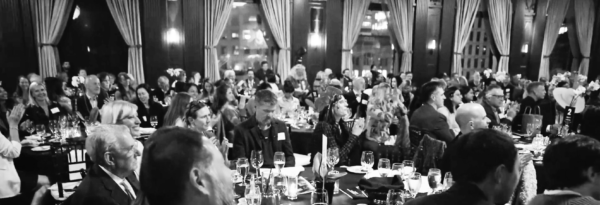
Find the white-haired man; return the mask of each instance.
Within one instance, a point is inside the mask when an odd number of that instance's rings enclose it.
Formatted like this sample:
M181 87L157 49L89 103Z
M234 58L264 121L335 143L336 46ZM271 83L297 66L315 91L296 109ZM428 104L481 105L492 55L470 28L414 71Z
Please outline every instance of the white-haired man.
M349 92L344 94L344 96L348 103L348 107L351 108L353 117L356 114L359 109L359 107L361 107L359 115L359 117L364 117L369 98L369 95L368 95L364 93L363 92L365 88L365 82L363 78L354 78L352 82L352 90Z
M129 205L137 199L135 198L143 197L140 188L139 182L135 176L133 171L138 167L137 159L141 154L135 147L136 142L131 135L129 129L123 125L112 125L102 124L94 129L91 134L86 140L86 149L91 159L95 164L89 169L88 174L83 180L69 200L72 205L102 204L121 205Z
M86 93L82 96L77 99L77 110L84 118L88 118L92 109L97 108L98 110L101 109L108 97L105 92L101 92L101 87L99 78L95 75L88 75L85 83L85 87Z

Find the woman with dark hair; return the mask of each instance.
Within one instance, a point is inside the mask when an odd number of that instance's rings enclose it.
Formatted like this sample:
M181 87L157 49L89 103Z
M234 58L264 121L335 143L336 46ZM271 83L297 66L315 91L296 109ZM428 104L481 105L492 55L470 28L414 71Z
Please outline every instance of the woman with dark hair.
M222 83L216 90L212 107L212 111L217 115L217 120L215 132L220 141L226 138L230 141L233 141L233 128L237 125L241 123L240 115L237 106L237 102L233 93L233 88L227 83Z
M118 74L118 78L117 85L118 90L115 92L115 96L116 100L122 100L126 101L133 102L136 95L135 90L136 89L132 87L132 81L133 79L126 73L123 72Z
M163 126L172 126L185 127L184 120L185 122L184 114L185 116L185 110L188 105L191 101L192 100L191 96L186 93L179 93L175 95L175 96L172 100L170 105L165 115L163 123Z
M271 90L277 94L278 93L279 93L282 88L280 81L279 75L277 74L271 74L267 76L267 84L268 82L271 86L273 90Z
M205 101L205 104L211 106L212 104L215 91L214 86L212 83L210 83L209 79L205 79L204 81L203 79L202 90L202 91L199 98L200 100Z
M339 161L338 165L353 165L360 164L360 156L362 149L359 138L365 129L365 123L363 117L354 121L353 127L349 127L347 123L344 122L343 117L348 116L350 111L346 99L341 95L334 95L331 101L319 114L320 121L317 124L313 133L313 139L319 139L313 141L312 146L314 148L311 153L321 152L322 143L321 138L323 135L327 137L327 148L339 148Z
M300 106L300 102L299 99L293 96L295 90L293 85L291 81L286 80L284 85L283 87L283 91L284 95L283 96L279 101L279 105L281 112L284 116L287 114L296 112L296 109Z
M474 96L474 92L473 88L472 88L468 86L463 85L459 87L460 93L462 96L462 102L465 103L470 103L476 100L476 97Z
M45 79L45 84L47 89L48 97L51 102L54 102L59 104L70 113L71 113L73 109L72 106L71 101L66 95L63 89L63 83L60 79L52 77L49 77Z
M29 101L29 99L28 90L30 85L30 81L24 76L19 76L18 79L19 79L17 84L15 93L13 94L13 98L17 103L27 105Z
M442 113L446 118L449 127L454 133L456 135L460 132L460 128L455 119L455 112L456 110L462 102L463 97L458 87L454 86L447 88L444 94L445 96L444 103L444 107L438 108L438 112Z
M161 104L157 103L154 99L149 87L145 84L140 84L136 90L136 98L134 104L138 105L137 106L137 111L138 117L141 122L140 127L153 127L151 122L152 117L156 117L157 121L156 129L162 127L164 117L163 108Z
M9 130L9 126L7 116L8 111L12 109L14 105L14 101L8 97L8 93L0 84L0 133L4 135L5 136L10 136Z
M211 120L212 113L210 107L203 103L199 101L192 101L189 105L185 113L186 125L190 128L200 133L202 137L207 137L213 144L219 148L219 150L225 159L229 158L228 157L228 152L229 148L228 146L229 142L226 138L221 141L213 134L215 133L208 131L212 129L212 124Z
M185 89L187 93L191 96L193 100L199 100L199 90L197 85L193 83L188 83L185 85Z

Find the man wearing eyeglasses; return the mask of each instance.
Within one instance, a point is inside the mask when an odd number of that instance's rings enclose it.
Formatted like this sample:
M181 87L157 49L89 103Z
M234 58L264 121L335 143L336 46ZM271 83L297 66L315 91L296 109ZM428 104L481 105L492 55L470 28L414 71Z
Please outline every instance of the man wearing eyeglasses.
M486 116L490 119L490 125L491 127L502 124L511 125L513 119L516 115L516 107L514 106L510 108L505 116L501 115L500 111L500 107L504 106L505 95L501 87L497 85L489 85L486 91L485 97L482 104L486 112Z

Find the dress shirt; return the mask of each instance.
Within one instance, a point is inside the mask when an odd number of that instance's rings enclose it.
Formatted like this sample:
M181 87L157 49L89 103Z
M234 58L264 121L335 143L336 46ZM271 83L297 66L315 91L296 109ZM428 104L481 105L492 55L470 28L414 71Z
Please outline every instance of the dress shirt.
M98 106L98 100L97 102L98 96L93 97L88 94L86 94L90 102L92 108L97 108Z
M13 141L8 139L0 133L0 195L0 199L12 197L20 194L21 182L14 165L13 159L19 157L21 150L21 143Z
M99 165L100 168L109 175L110 178L127 194L131 194L132 199L135 199L136 197L135 191L134 190L129 182L125 178L121 178L115 175L109 171L104 168L104 167Z

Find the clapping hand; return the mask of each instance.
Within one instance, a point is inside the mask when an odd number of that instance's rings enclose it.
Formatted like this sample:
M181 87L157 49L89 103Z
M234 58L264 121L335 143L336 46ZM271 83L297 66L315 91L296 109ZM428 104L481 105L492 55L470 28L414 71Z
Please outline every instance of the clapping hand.
M355 120L353 125L352 132L353 135L358 136L365 130L365 120L364 118L360 118L356 120Z
M10 125L18 125L24 114L25 110L24 105L20 104L18 105L16 105L10 113L7 113L7 118L9 122ZM28 120L25 122L29 121L30 124L32 122Z

